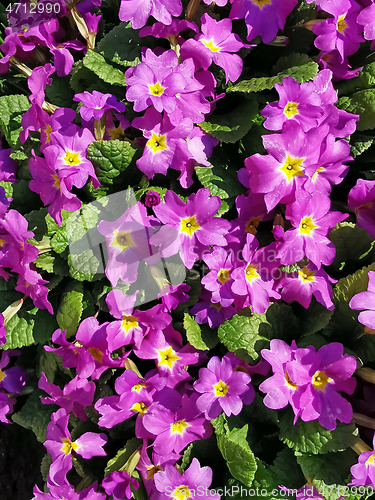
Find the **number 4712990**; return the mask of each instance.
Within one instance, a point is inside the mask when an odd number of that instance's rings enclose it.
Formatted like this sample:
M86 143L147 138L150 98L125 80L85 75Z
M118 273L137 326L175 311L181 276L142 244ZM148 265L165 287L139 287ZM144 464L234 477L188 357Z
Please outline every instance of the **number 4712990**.
M53 13L58 14L60 13L61 6L59 2L51 3L39 3L35 2L25 3L20 3L18 2L13 4L7 4L6 11L10 13L15 13L15 14L19 13L32 14L41 14L45 13L49 14Z

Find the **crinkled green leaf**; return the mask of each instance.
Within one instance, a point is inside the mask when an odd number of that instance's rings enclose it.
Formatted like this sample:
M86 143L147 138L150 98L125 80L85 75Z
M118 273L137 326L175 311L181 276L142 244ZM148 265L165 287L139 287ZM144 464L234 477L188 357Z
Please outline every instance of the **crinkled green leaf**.
M375 89L367 89L355 93L349 97L345 96L341 97L337 103L338 107L350 113L356 114L360 116L359 120L357 123L357 130L360 131L367 130L375 128Z
M17 413L16 413L11 417L13 421L24 428L32 430L36 436L37 440L42 443L44 443L46 439L46 429L51 417L52 412L56 411L59 408L55 405L45 405L40 401L40 397L45 397L46 395L43 390L35 389L30 395L21 410Z
M63 294L56 318L59 326L62 330L67 330L67 338L75 334L78 328L81 318L83 310L83 286L79 283L74 283L74 289L66 292Z
M50 244L52 248L55 252L59 254L63 253L66 248L68 245L68 237L65 230L60 231L55 233L50 241Z
M47 85L45 90L46 94L46 101L56 106L61 107L71 107L73 102L74 93L71 88L69 84L70 77L68 76L63 77L52 74L52 85Z
M308 63L290 68L275 76L269 77L254 78L249 80L244 80L233 86L227 89L227 92L241 92L246 93L259 92L265 90L270 90L274 88L275 83L281 84L285 77L293 77L298 83L302 83L315 79L319 68L316 62L308 62Z
M362 265L370 263L374 260L375 256L374 240L365 230L352 223L346 222L338 223L335 228L331 230L328 236L330 240L334 243L336 250L335 258L331 266L336 271L344 269L350 271L358 269L359 265ZM344 266L341 265L345 262Z
M305 483L305 479L300 467L293 452L289 447L286 447L278 453L273 463L268 470L272 475L276 484L279 485L284 485L289 488L301 488Z
M313 60L306 54L302 54L293 52L287 56L281 57L278 59L277 63L273 66L272 70L272 74L277 75L285 72L292 68L305 65Z
M307 310L301 306L301 313L299 316L300 322L299 331L302 336L310 336L318 332L327 326L328 323L334 312L329 310L321 304L313 296L311 302Z
M200 128L222 142L229 143L235 143L245 135L250 130L254 123L253 121L258 111L258 104L256 99L245 99L233 109L227 113L222 115L214 114L206 117L206 121L199 124Z
M87 153L87 157L88 159L97 163L96 171L99 181L103 184L113 184L113 180L123 171L128 167L131 162L136 151L127 141L112 140L110 141L95 141L88 146Z
M225 418L222 413L213 423L214 425L218 448L227 464L229 470L233 477L249 487L251 486L257 469L257 464L254 455L249 446L247 440L248 424L240 428L234 428L230 430L225 422Z
M85 250L79 254L68 254L68 260L69 268L71 277L79 281L92 281L98 270L100 263L96 256L92 253L94 252L90 248ZM101 275L97 277L100 279Z
M1 348L5 350L18 348L30 345L34 343L33 329L34 325L34 321L31 319L27 320L20 317L16 314L8 321L6 325L7 337L7 342Z
M374 144L375 138L371 136L362 135L358 134L356 134L350 137L350 154L355 158L361 155L366 151Z
M130 23L121 22L121 23L106 34L99 43L96 48L97 52L103 55L107 60L126 67L135 66L141 62L141 42L138 30L133 30Z
M341 80L338 85L338 92L340 96L343 95L347 96L352 94L355 92L368 89L375 87L375 62L371 63L363 66L359 73L358 77L347 80Z
M21 178L18 182L13 184L13 195L12 193L13 200L10 205L10 209L18 210L21 214L25 214L41 206L41 200L38 194L32 192L29 188L29 181Z
M21 94L15 95L6 95L0 97L0 127L4 134L6 139L11 147L15 147L18 143L19 133L22 131L21 122L22 115L30 108L30 103L27 97Z
M5 195L7 198L11 198L13 195L13 182L1 181L0 184L4 189L5 193Z
M49 253L42 253L44 254L39 254L35 262L37 267L48 272L49 273L53 273L53 266L55 258Z
M304 474L306 474L313 479L322 480L328 485L335 484L341 484L345 485L349 479L350 475L350 467L358 462L358 456L351 448L344 451L336 453L328 453L323 455L303 454L297 456L297 461L300 465Z
M61 359L53 352L49 352L44 349L42 345L38 345L38 352L40 353L39 358L37 373L38 378L40 378L42 372L45 374L49 382L52 383L54 382L55 373L59 365Z
M261 325L267 321L265 315L254 314L250 317L239 316L238 314L227 320L218 328L218 336L220 340L230 351L234 352L239 349L245 349L251 357L254 360L258 359L260 350L268 345L268 339L259 334L260 328Z
M142 440L137 438L132 438L126 442L126 446L118 451L115 457L109 460L105 469L105 476L106 476L114 471L119 471L126 463L130 457L142 444Z
M83 66L88 69L94 73L102 80L112 85L116 85L125 86L125 77L124 72L118 69L107 63L105 58L100 54L92 50L88 49L87 53L83 59Z
M329 452L343 451L353 445L358 439L357 434L358 432L354 423L346 424L338 422L335 430L331 431L321 426L317 420L308 422L304 422L299 418L294 426L293 423L294 415L291 411L284 411L280 416L279 422L280 428L280 439L292 449L296 452L315 454L325 454Z
M201 334L201 329L199 325L195 321L188 313L185 313L184 316L183 326L186 331L187 340L195 349L202 350L209 350L209 348L203 340Z

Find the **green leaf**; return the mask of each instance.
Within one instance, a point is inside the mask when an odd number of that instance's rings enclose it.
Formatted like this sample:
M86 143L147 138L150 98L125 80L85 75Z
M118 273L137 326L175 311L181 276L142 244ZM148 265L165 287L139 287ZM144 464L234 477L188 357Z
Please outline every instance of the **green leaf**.
M75 334L78 328L81 318L83 310L83 286L79 283L73 283L73 289L65 292L62 297L59 309L56 316L57 322L61 330L67 330L67 338Z
M122 22L110 31L99 43L95 49L108 60L112 62L126 67L135 66L141 62L141 41L137 30L132 29L131 23Z
M111 185L116 177L128 167L131 162L136 151L127 141L112 140L110 141L95 141L90 144L87 150L87 157L88 159L97 163L96 173L99 181L103 184Z
M257 114L258 110L258 104L255 98L253 99L245 99L233 109L227 113L221 115L213 114L207 117L205 122L199 124L200 128L220 141L227 143L235 143L245 135L246 135L253 125L254 124L253 120Z
M357 435L358 431L354 423L347 424L339 423L334 431L328 430L321 426L317 420L308 422L304 422L299 418L294 426L293 423L294 416L291 411L285 411L281 413L279 421L280 429L280 439L292 449L296 452L315 454L325 454L329 452L335 452L342 451L352 446L358 439Z
M7 342L1 348L5 350L18 348L30 345L34 343L34 339L33 332L34 321L31 319L27 321L26 319L20 317L16 314L8 321L6 325L7 337Z
M46 100L50 103L56 106L63 107L71 107L74 95L74 93L71 88L69 84L70 77L68 76L63 77L52 74L52 85L47 85L45 90L46 94Z
M359 73L358 77L347 80L343 80L338 83L338 93L341 97L342 95L349 96L355 92L372 88L375 88L375 62L371 63L363 66Z
M49 273L53 273L54 263L55 257L53 256L48 252L47 253L39 254L35 262L36 266L41 269L46 271Z
M14 148L18 144L19 133L22 131L21 122L22 115L30 108L30 103L27 97L21 94L17 95L8 95L0 97L0 126L10 146Z
M286 72L291 68L302 66L307 64L313 60L306 54L292 53L286 56L279 58L277 62L273 67L271 72L275 75Z
M350 113L358 114L360 117L356 127L358 131L373 129L375 128L375 89L370 89L364 90L355 93L349 97L345 96L341 97L337 103L338 107Z
M51 417L52 412L56 411L59 408L55 405L45 405L40 402L40 397L45 397L45 392L38 389L35 389L30 395L21 410L12 416L12 420L19 425L34 432L38 441L44 443L46 439L46 429Z
M233 477L249 487L251 486L257 469L257 464L254 456L248 444L247 440L248 424L240 428L233 428L230 432L225 422L225 418L222 413L213 423L214 425L218 448L227 464L229 470Z
M4 189L5 193L5 195L7 198L11 198L13 195L13 182L1 181L0 184Z
M373 144L375 140L375 138L371 136L369 136L358 134L356 134L351 136L350 141L350 154L355 158L363 153L369 149Z
M68 245L68 237L66 233L67 232L63 230L55 233L50 241L51 248L57 253L59 254L63 253L66 248Z
M183 325L186 332L187 340L195 349L202 350L209 350L209 348L206 344L202 339L201 332L201 328L189 314L185 312L184 317Z
M38 348L40 355L38 364L37 375L40 379L42 371L45 374L49 382L52 383L54 382L55 373L58 367L58 364L61 358L60 358L53 352L49 352L44 349L42 345L39 345Z
M71 277L79 281L92 281L98 270L100 263L96 256L93 253L92 249L85 249L82 253L78 254L69 254L68 259L69 269ZM98 279L100 279L101 275L98 275Z
M130 457L142 444L142 440L137 438L132 438L126 442L126 446L118 451L115 457L109 460L105 469L105 476L115 471L119 471L126 463Z
M41 206L41 200L38 194L32 192L29 188L29 180L20 179L17 183L13 184L13 200L10 205L10 208L19 211L20 213L25 214L33 210L39 206Z
M268 345L268 339L260 335L259 336L260 325L266 322L265 315L260 315L255 313L249 317L241 316L237 314L230 319L225 321L218 329L218 336L221 342L232 352L234 352L239 349L245 349L252 359L258 359L260 350Z
M309 307L306 309L301 306L300 323L299 331L303 337L312 335L318 332L327 326L328 323L333 314L333 311L330 311L316 300L313 296Z
M335 453L329 453L322 455L301 454L297 456L297 461L300 465L304 474L306 474L314 479L323 480L327 485L336 484L346 484L350 476L350 467L358 462L358 455L351 449L344 450L346 451Z
M113 85L125 86L125 77L124 72L118 69L107 63L105 58L100 54L92 50L88 49L87 53L83 59L83 66L91 71L95 74L102 80Z
M274 478L276 485L287 485L288 488L301 488L305 483L305 479L299 465L293 452L290 448L286 447L279 452L278 452L272 466L269 467L269 471Z
M334 243L336 250L335 258L331 266L336 272L343 269L351 271L358 269L359 265L371 263L375 258L374 240L364 229L359 227L353 223L343 222L338 224L331 230L328 236L330 240ZM345 263L344 267L340 264L344 262ZM364 256L366 261L362 261Z
M316 62L308 62L308 63L290 68L280 73L275 76L269 77L254 78L246 81L246 80L241 81L237 84L227 89L227 93L232 92L241 92L246 93L259 92L265 90L270 90L274 88L275 83L281 84L285 77L293 77L298 83L302 83L315 79L319 68Z

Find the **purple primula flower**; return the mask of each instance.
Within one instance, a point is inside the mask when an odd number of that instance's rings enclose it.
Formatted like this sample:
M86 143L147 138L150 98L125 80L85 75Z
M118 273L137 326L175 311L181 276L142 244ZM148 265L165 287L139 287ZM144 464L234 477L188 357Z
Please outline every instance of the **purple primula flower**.
M227 241L224 235L228 232L230 225L228 221L214 216L222 203L218 196L210 196L209 189L199 189L198 192L190 195L186 204L172 191L167 191L164 198L164 202L153 208L155 215L165 224L156 234L151 237L150 242L155 245L159 245L159 252L162 257L170 257L178 252L185 266L191 270L195 261L200 258L201 252L210 245L225 246Z
M323 427L329 430L334 430L337 424L336 419L344 423L350 423L353 417L353 409L348 401L339 395L337 391L342 391L348 394L352 394L356 386L356 379L352 376L357 367L356 358L343 353L343 345L339 343L331 343L321 347L316 353L314 346L296 350L294 354L295 359L286 364L286 368L290 377L302 390L299 401L300 406L296 415L296 420L299 415L304 422L318 419Z
M194 74L195 70L193 60L188 59L179 64L178 58L174 50L168 50L157 56L151 49L147 49L142 59L142 63L128 69L125 74L128 87L126 94L127 100L134 102L134 111L141 111L152 105L161 113L164 109L173 125L178 125L183 117L190 117L195 124L204 121L204 114L210 112L210 105L201 91L205 87L195 79Z
M132 295L124 295L121 290L112 290L107 294L106 301L111 315L121 321L114 321L109 324L107 328L109 349L112 352L120 347L134 343L138 349L143 339L151 330L162 331L171 323L171 316L162 311L162 306L159 304L145 311L133 310L138 291Z
M0 392L0 422L2 422L8 424L12 423L7 419L7 415L11 414L13 412L13 408L16 403L16 399L12 397L11 396L11 395L5 392Z
M17 182L16 175L15 176L18 166L17 161L10 158L10 154L13 152L12 148L7 149L3 149L0 144L0 181L5 181L15 183L13 182Z
M284 301L289 302L298 301L306 310L309 306L313 295L319 303L323 305L329 310L333 310L334 306L332 299L333 290L330 284L338 282L330 277L322 268L318 269L313 263L310 263L295 273L286 274L278 281L278 287L282 287L281 297Z
M182 32L190 29L196 32L198 31L197 25L193 22L188 21L185 19L173 19L170 25L166 25L161 22L157 22L152 24L152 26L146 26L139 31L139 36L142 37L148 36L152 36L156 38L165 38L169 40L178 35Z
M279 203L289 203L295 200L295 193L305 181L305 168L318 163L321 144L328 132L328 126L321 128L315 128L305 134L296 121L289 120L285 123L282 134L271 134L262 136L264 146L269 155L255 154L245 160L245 165L250 176L249 184L252 193L265 193L264 197L268 212Z
M48 393L52 397L45 397L40 399L43 404L56 404L65 409L66 413L68 414L73 411L74 415L81 420L86 420L87 418L84 408L89 406L93 403L95 390L95 383L84 378L80 378L77 376L64 386L63 390L48 381L44 373L42 372L38 383L38 387Z
M52 483L56 485L67 484L66 474L72 467L72 452L79 453L85 460L96 456L105 456L106 452L101 448L107 443L107 437L104 433L99 434L91 432L87 432L74 441L72 441L68 428L69 415L66 414L65 410L61 408L56 412L51 415L51 421L47 427L46 440L44 444L45 447L52 457L52 464L49 470L49 478Z
M79 168L68 168L57 171L43 158L35 156L29 159L29 170L33 178L29 184L30 190L38 194L45 205L49 205L48 212L58 225L62 226L62 218L61 211L65 210L73 212L77 210L81 207L81 202L77 196L69 191L66 184L72 184L70 177L79 175Z
M359 4L353 0L323 0L320 4L321 8L333 16L333 18L329 18L322 22L314 24L312 30L317 36L314 42L315 46L319 49L326 52L337 50L343 61L345 56L351 55L356 52L361 42L365 42L361 34L362 28L357 22L358 12L360 8Z
M233 293L242 296L248 296L253 311L261 314L265 312L269 305L269 301L270 297L278 299L281 296L273 289L274 283L274 279L279 276L278 266L281 264L276 256L276 248L274 243L262 248L258 249L259 243L253 234L247 234L246 244L243 249L242 255L245 262L234 270L231 275L234 281L231 287Z
M307 167L305 171L308 178L303 187L304 189L312 194L317 191L328 196L332 190L331 185L335 185L340 184L346 175L349 167L345 163L354 159L350 156L350 147L347 141L343 140L335 141L333 134L328 134L322 144L321 153L318 163Z
M352 476L352 480L348 485L361 486L372 486L372 488L375 488L375 463L374 465L375 457L375 435L374 433L373 442L373 450L368 451L361 453L358 459L358 463L352 466L350 470Z
M369 279L367 291L361 292L353 296L349 303L349 308L356 310L362 310L358 317L358 321L370 329L375 330L375 271L369 271L368 276Z
M276 83L275 88L279 95L279 101L274 103L270 103L263 109L261 113L266 119L263 125L266 129L276 131L281 131L285 122L289 120L294 120L301 126L303 131L306 132L318 125L318 120L323 114L320 97L316 92L315 86L313 82L308 82L300 84L290 77L285 77L281 85Z
M108 496L109 494L113 500L124 500L125 497L130 500L132 496L131 485L134 489L138 489L139 485L138 481L130 476L128 472L124 471L115 471L105 476L102 482L102 486Z
M90 175L92 184L96 188L100 186L93 165L86 157L87 148L95 139L88 129L81 129L73 135L63 135L59 132L53 132L53 144L44 149L44 154L47 162L52 168L66 172L70 169L72 174L67 177L65 183L69 191L74 186L81 189L86 183Z
M222 306L219 302L214 302L212 293L207 290L202 290L202 291L199 297L199 301L191 308L190 313L195 316L195 321L199 324L209 323L208 324L210 328L214 328L218 327L231 317L237 313L237 309L230 304L226 306Z
M3 370L9 363L11 356L17 356L21 353L17 350L8 350L6 351L2 351L0 362L0 389L12 393L21 394L21 388L25 385L28 378L28 375L21 366L14 366L10 368Z
M150 15L153 16L156 20L161 22L166 25L170 25L172 21L172 16L179 17L182 11L182 5L180 0L121 0L119 15L119 19L122 21L131 21L133 29L138 29L143 27L146 23Z
M85 90L83 93L77 93L73 98L74 101L82 102L83 106L80 107L80 115L85 121L89 121L93 118L96 120L100 120L107 110L114 109L120 112L125 112L125 104L117 101L117 98L111 94L103 94L95 90L91 93Z
M355 211L357 218L356 222L358 226L365 229L371 237L375 238L375 181L369 181L362 179L358 179L356 184L349 193L348 198L348 206Z
M367 40L375 40L375 4L374 0L372 0L372 4L362 10L358 15L357 19L357 23L362 26L364 26L364 38ZM375 50L375 42L373 42L371 46L371 50Z
M220 21L216 21L206 13L201 18L201 28L202 34L196 35L194 39L190 39L183 43L181 47L181 57L184 59L191 57L196 60L203 69L207 70L212 62L224 69L226 76L226 84L230 79L233 83L238 79L241 74L243 66L243 62L241 57L237 53L242 47L251 47L243 43L237 34L232 33L232 23L230 19L224 19Z
M189 397L184 393L181 407L175 413L160 404L153 405L151 411L145 414L143 421L144 426L149 432L155 436L153 448L156 453L167 454L172 452L179 453L190 443L199 439L208 439L211 435L213 430L212 426L204 417L196 405L198 394L194 393Z
M230 275L234 268L235 262L233 251L231 249L229 252L220 247L214 246L212 249L210 254L203 255L203 260L211 271L202 278L201 282L206 289L213 293L212 294L213 302L219 302L222 306L226 307L233 303L234 299L231 289L231 287L233 280Z
M336 81L344 79L349 79L357 77L362 67L353 70L349 64L348 59L346 56L343 61L338 51L335 50L331 52L321 52L318 58L318 62L323 69L327 69L331 70L333 75L332 80Z
M95 491L97 484L96 482L90 486L90 487L80 491L79 493L75 492L74 488L69 484L65 484L57 485L47 481L47 486L49 490L49 493L42 493L36 485L33 490L34 496L31 500L61 500L61 498L65 499L74 500L105 500L105 494Z
M316 191L313 195L301 190L295 202L287 206L285 215L291 222L294 228L286 231L283 236L283 241L278 248L278 256L282 264L288 265L297 262L306 256L320 269L322 265L330 265L334 259L335 255L335 249L334 245L326 236L329 231L338 223L347 218L348 214L344 214L330 211L330 200L327 196Z
M11 65L10 58L13 56L17 57L17 59L23 62L33 57L30 52L34 50L36 45L34 41L30 39L23 33L13 32L12 27L6 27L4 30L5 36L4 40L1 46L1 51L3 52L4 56L0 58L0 74L4 74L7 73Z
M150 208L151 207L156 206L160 204L160 195L158 192L151 190L147 192L145 197L144 204L145 206Z
M185 138L189 135L193 128L193 124L189 118L182 120L179 125L175 127L170 121L167 115L162 116L154 107L148 109L143 117L138 117L133 120L132 126L143 131L143 135L147 140L143 154L141 158L137 160L137 167L146 174L149 179L153 178L155 173L159 173L166 174L174 159L176 148L179 143L185 143Z
M199 379L194 382L194 389L198 392L202 394L197 400L197 406L200 411L204 412L206 419L211 420L217 417L223 410L228 417L233 414L238 415L242 409L243 405L241 395L248 391L248 383L252 380L249 375L241 371L233 371L230 360L224 357L221 361L216 355L209 360L206 368L201 368L199 372Z
M302 391L291 378L290 374L287 370L287 364L294 359L294 355L297 349L297 347L294 340L290 346L280 339L272 339L270 342L270 350L264 349L261 352L262 357L271 365L273 373L271 377L262 382L259 387L261 392L267 393L263 400L264 405L271 409L281 409L287 406L289 402L292 407L295 414L297 414L299 407L299 401Z
M251 377L252 374L259 373L263 375L267 374L269 370L269 365L267 361L261 360L256 366L251 366L242 360L240 360L233 352L228 352L223 356L230 361L232 368L234 372L239 371L246 373ZM251 379L248 384L248 387L247 391L240 395L241 398L244 404L250 404L254 401L255 392L254 388L251 384Z
M187 293L191 288L188 284L182 283L176 286L171 285L167 280L165 284L161 289L160 293L158 294L158 298L162 300L162 305L165 311L171 312L173 310L181 303L184 303L188 301L189 297Z
M189 467L182 475L178 472L176 468L171 465L165 465L165 470L157 472L154 477L155 486L158 492L160 492L159 500L167 500L172 497L181 500L185 498L193 497L198 494L202 500L220 500L220 495L208 489L212 481L212 470L208 467L200 467L199 461L194 457Z
M240 19L244 17L248 33L247 39L251 40L260 35L264 43L269 43L276 37L278 30L284 28L286 18L297 4L297 0L255 0L251 1L243 0L231 0L232 4L232 8L230 14L230 19Z
M108 255L108 261L104 272L114 288L117 284L118 280L121 279L126 283L134 283L137 278L137 274L140 261L143 260L151 264L160 259L156 249L150 243L150 236L155 232L158 221L152 216L147 216L147 211L144 205L140 201L125 211L125 213L116 220L112 222L103 220L99 223L98 228L99 233L105 236Z
M49 290L44 286L49 282L42 279L41 275L37 272L30 268L30 264L15 266L12 270L19 273L19 275L15 289L15 290L19 291L31 298L35 306L41 309L47 309L50 314L53 314L53 308L47 297Z

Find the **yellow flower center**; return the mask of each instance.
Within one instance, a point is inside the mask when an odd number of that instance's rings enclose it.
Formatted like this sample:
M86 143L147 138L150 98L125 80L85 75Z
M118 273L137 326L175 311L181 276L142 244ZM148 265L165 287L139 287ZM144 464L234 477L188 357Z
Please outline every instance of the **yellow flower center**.
M108 129L108 133L110 134L112 140L116 140L125 135L125 133L120 124L117 128L112 129Z
M202 39L199 40L209 49L213 52L217 52L221 50L220 47L215 46L212 39L207 41L208 40Z
M101 363L102 361L103 354L99 349L93 348L89 348L88 351L95 360Z
M120 231L114 230L114 239L111 244L111 246L116 246L120 247L121 251L124 252L127 248L131 247L135 247L136 245L132 239L130 231Z
M287 157L283 165L280 169L286 176L289 183L295 176L297 176L304 175L303 168L302 170L301 166L304 160L304 158L293 158L288 154L287 153Z
M316 281L314 277L316 271L309 271L306 266L298 272L299 275L303 282L312 282Z
M313 223L312 215L307 217L305 217L301 220L300 227L300 234L302 234L311 235L312 231L316 228L319 227Z
M252 0L255 5L256 5L261 9L266 5L273 3L270 1L272 0Z
M68 165L73 166L78 165L81 163L79 159L79 152L77 153L70 152L69 150L66 150L66 156L63 158Z
M139 393L141 389L146 387L146 384L142 382L135 384L132 388L132 389L130 390L135 391Z
M159 463L158 465L155 465L151 466L151 467L146 465L147 469L148 469L148 473L146 479L153 479L154 475L158 472L163 470Z
M194 216L181 219L181 227L180 232L183 232L192 237L193 233L201 228L197 222L196 220L196 216L194 214Z
M285 377L286 383L289 387L293 389L297 389L299 387L294 383L292 382L286 369L285 372Z
M123 315L122 324L122 328L125 329L125 330L127 334L129 330L134 327L138 327L138 323L137 318L133 316L129 316Z
M48 124L45 129L44 132L45 132L47 136L46 141L46 143L50 142L51 138L50 139L50 135L52 131L52 130L51 126Z
M257 231L256 229L258 226L262 218L262 216L258 217L252 218L246 223L245 229L245 232L248 233L255 235Z
M79 445L78 445L70 440L69 438L62 438L61 440L63 443L63 445L61 449L65 454L65 456L66 456L77 449Z
M325 168L323 167L319 167L313 175L312 177L312 181L315 182L317 178L317 174L325 170Z
M6 376L6 375L1 369L0 372L0 383Z
M337 29L342 35L346 27L348 26L346 22L345 21L346 14L342 14L338 19L337 24Z
M186 486L182 485L182 486L177 487L172 494L172 497L178 500L183 500L187 498L191 498L190 493L188 486Z
M171 346L170 347L164 350L158 350L159 357L159 361L158 366L165 365L171 370L172 370L173 366L177 361L181 359L181 357L177 356L175 352L173 350Z
M173 433L177 432L181 434L183 434L185 428L186 428L190 427L190 423L189 425L185 420L181 420L173 423L171 427L171 432Z
M221 380L216 384L214 386L215 396L220 397L225 397L230 387Z
M284 114L290 119L291 117L296 115L299 114L298 107L299 103L292 102L288 102L284 109Z
M153 85L149 85L150 93L152 95L157 96L161 96L166 88L162 86L161 85L159 82L157 82Z
M257 269L257 265L254 265L248 264L245 269L245 278L250 282L254 279L260 278L260 277L256 270Z
M60 182L59 178L57 174L52 174L52 178L56 180L55 181L53 185L53 187L58 187L56 188L61 189L60 186Z
M329 378L324 371L317 371L313 376L312 382L314 386L317 390L322 390L323 392L325 391L325 387L328 383L333 381L333 379Z
M220 311L222 307L220 303L211 303L210 306L215 308L219 311Z
M146 145L150 147L153 151L155 153L162 151L166 149L169 149L166 142L166 135L158 135L153 132L151 138L147 141Z
M137 402L132 406L131 410L138 412L142 417L147 412L148 408L145 404L144 402Z
M368 465L374 465L375 455L375 453L373 454L366 460L365 464Z
M224 284L224 283L230 280L230 270L228 269L220 269L219 273L218 271L217 279L223 286Z
M6 242L4 239L0 238L0 249Z

